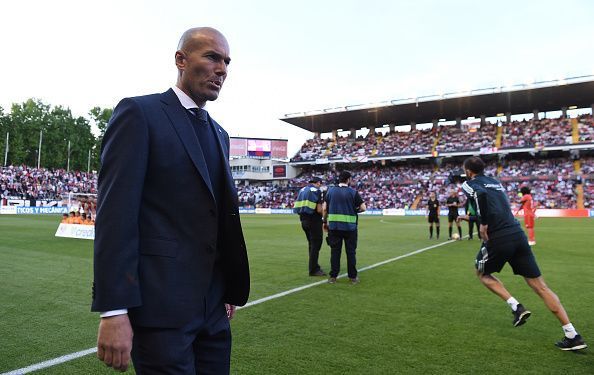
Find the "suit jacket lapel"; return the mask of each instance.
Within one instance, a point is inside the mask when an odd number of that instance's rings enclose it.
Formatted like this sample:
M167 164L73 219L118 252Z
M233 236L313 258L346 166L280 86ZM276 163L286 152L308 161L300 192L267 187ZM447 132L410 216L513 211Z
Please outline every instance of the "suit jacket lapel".
M200 144L192 127L192 124L179 100L171 88L168 91L162 94L161 99L164 104L163 109L168 117L190 158L210 191L212 199L214 200L214 196L207 167Z

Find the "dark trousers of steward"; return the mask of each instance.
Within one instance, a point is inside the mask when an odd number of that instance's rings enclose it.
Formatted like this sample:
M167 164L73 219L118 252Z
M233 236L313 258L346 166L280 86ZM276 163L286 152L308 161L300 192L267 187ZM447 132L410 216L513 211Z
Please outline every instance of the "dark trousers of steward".
M356 254L358 231L329 230L327 242L331 249L331 266L330 277L337 277L340 271L340 262L342 250L342 244L344 240L347 261L347 270L349 278L356 278L358 273L356 266Z
M319 254L323 240L323 225L321 216L317 215L310 215L302 214L300 217L302 229L305 233L308 242L309 264L309 273L312 274L320 270L320 266L318 262L319 258Z

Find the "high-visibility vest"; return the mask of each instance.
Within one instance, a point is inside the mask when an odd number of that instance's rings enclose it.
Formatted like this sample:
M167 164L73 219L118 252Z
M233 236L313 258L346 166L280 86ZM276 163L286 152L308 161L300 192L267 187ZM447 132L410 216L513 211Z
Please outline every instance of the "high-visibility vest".
M329 189L326 196L326 202L328 214L327 218L328 224L328 228L331 230L353 231L357 229L358 216L356 211L357 207L356 196L358 196L356 190L345 186L336 186Z
M320 189L313 185L307 185L299 191L297 199L294 204L293 211L294 213L311 215L316 213L316 208L317 204L321 203L321 193Z

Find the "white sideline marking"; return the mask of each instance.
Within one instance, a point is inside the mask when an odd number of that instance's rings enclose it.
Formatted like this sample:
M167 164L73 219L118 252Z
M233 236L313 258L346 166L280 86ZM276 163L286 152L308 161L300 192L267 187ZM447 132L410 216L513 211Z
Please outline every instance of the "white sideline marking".
M96 353L97 349L96 347L73 353L42 362L29 366L23 368L0 374L1 375L21 375L67 362L90 354ZM282 292L250 302L243 306L236 309L239 310L292 294L309 288L327 283L327 280L322 280L320 281L308 284ZM450 240L420 249L383 261L364 267L357 271L361 272L372 269L401 259L427 251L457 241L453 240ZM343 273L336 278L343 278L347 276L347 273Z
M73 360L96 352L98 348L94 347L89 349L73 353L42 362L26 367L1 374L0 375L19 375L28 373L49 367L53 366Z

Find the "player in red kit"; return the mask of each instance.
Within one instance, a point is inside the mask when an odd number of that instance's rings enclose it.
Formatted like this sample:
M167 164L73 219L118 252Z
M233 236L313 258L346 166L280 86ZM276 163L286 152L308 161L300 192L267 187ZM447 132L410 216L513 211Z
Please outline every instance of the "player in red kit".
M524 210L524 222L528 233L529 245L533 246L536 244L535 237L534 229L535 213L536 209L531 194L530 188L524 185L520 190L522 196L520 201L521 207L516 211L516 215L520 210Z

